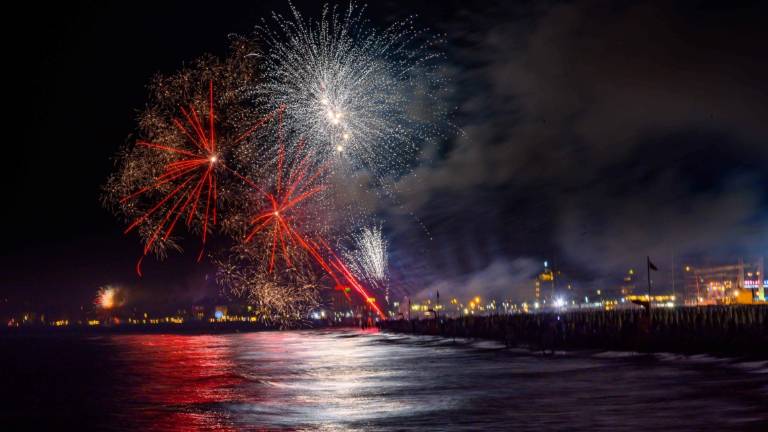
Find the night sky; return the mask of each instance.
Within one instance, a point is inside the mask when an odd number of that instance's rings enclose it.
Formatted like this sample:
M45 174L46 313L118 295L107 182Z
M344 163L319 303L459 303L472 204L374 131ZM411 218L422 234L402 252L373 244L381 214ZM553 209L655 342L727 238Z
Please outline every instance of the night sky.
M768 27L768 8L758 2L613 3L593 2L489 2L479 6L456 1L433 2L371 2L367 16L380 27L394 19L417 13L417 24L446 35L444 73L451 80L445 102L455 108L449 121L461 130L423 149L431 159L399 182L397 204L379 203L370 210L383 219L391 245L392 279L400 292L501 293L531 293L531 277L547 258L585 288L615 286L629 267L640 268L650 254L661 268L658 285L667 284L672 259L734 260L740 256L768 255ZM175 2L34 6L6 18L4 57L6 116L3 223L0 299L37 305L77 305L87 303L101 284L116 283L157 299L196 299L216 292L209 265L195 265L192 255L173 255L167 262L147 264L143 280L133 273L141 248L135 237L123 236L121 224L100 205L101 188L112 169L114 152L131 138L138 110L144 107L147 83L155 73L171 73L203 53L225 55L230 33L250 34L254 25L273 10L288 12L283 0L235 4ZM319 15L319 3L296 2L305 15Z

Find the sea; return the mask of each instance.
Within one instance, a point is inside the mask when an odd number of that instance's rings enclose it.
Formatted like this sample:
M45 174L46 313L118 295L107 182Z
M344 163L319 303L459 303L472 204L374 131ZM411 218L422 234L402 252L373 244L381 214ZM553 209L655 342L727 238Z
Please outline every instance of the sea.
M417 431L432 430L459 431L498 430L521 431L570 430L639 431L768 430L768 364L765 360L654 353L589 351L545 353L504 347L496 342L384 333L375 330L335 329L198 335L162 334L116 334L0 335L0 417L3 430L226 431Z

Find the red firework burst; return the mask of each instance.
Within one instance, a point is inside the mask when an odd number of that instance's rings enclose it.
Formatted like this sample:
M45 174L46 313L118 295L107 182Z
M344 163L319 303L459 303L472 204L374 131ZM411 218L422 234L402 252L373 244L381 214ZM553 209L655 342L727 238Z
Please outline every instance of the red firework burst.
M244 180L245 178L224 164L218 152L215 118L213 83L212 79L209 83L207 118L191 104L186 108L181 106L182 119L174 118L173 123L184 139L179 142L179 146L171 146L138 140L137 145L172 155L172 160L163 166L163 172L147 186L143 187L120 200L122 204L163 187L171 189L148 210L134 219L123 232L127 234L143 224L153 224L143 249L143 253L136 266L137 274L141 276L141 262L158 239L168 240L181 218L185 217L187 227L190 227L196 216L201 224L201 249L197 261L202 259L209 228L217 223L218 175L224 169ZM227 144L234 146L241 142L274 117L275 111L262 118L246 131ZM159 223L155 223L153 217L159 217Z
M300 218L297 209L303 202L325 190L326 186L321 181L328 168L327 164L313 170L310 154L306 155L286 170L285 148L281 134L282 112L279 113L278 133L279 149L275 177L275 183L271 192L265 192L258 188L266 204L263 210L251 219L252 227L244 239L249 243L257 233L268 231L269 272L273 272L277 257L281 254L286 265L292 266L288 248L289 244L301 248L311 256L314 260L335 282L338 288L345 283L354 289L371 308L375 312L382 318L387 318L375 302L375 298L368 293L322 238L313 239L303 234L297 226ZM302 153L305 144L300 140L295 153Z

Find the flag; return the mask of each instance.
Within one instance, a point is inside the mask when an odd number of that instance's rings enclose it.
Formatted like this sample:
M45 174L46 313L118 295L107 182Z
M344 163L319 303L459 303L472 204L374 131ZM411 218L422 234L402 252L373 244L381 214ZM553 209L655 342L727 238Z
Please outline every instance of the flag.
M658 271L658 270L657 266L653 263L651 262L649 257L647 257L648 266L651 270Z

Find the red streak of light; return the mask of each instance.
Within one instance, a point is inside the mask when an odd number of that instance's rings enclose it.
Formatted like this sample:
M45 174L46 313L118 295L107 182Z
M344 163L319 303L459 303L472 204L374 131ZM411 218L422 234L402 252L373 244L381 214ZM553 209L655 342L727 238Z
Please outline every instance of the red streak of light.
M330 249L329 252L332 255L335 266L342 274L347 281L360 295L365 301L382 319L386 319L386 315L381 310L375 302L371 302L370 299L375 299L375 297L368 293L359 281L354 276L346 266Z
M269 121L273 119L276 113L281 113L285 109L285 105L281 105L277 110L270 113L264 116L251 127L238 137L232 144L237 144L251 135L259 128Z
M142 262L145 256L146 255L142 255L137 262L135 269L139 277L142 277L143 275L141 269Z
M247 243L259 232L272 224L271 243L271 249L269 255L269 271L273 272L279 243L286 263L290 266L290 259L287 251L286 242L291 239L309 254L315 261L334 281L337 285L341 285L341 279L345 280L374 312L382 319L387 318L376 303L370 300L375 298L368 293L360 283L328 246L325 241L320 240L331 258L330 265L315 243L307 239L289 224L289 219L285 216L287 212L301 202L325 189L325 185L311 186L325 167L321 167L318 172L313 174L307 182L303 181L306 176L306 158L299 163L294 171L288 175L288 183L284 189L282 185L281 176L284 160L284 148L281 144L278 159L279 168L276 178L277 196L270 194L265 194L265 198L269 201L270 207L253 218L251 222L254 226L245 239ZM298 196L292 196L299 189ZM303 186L309 190L301 190Z

